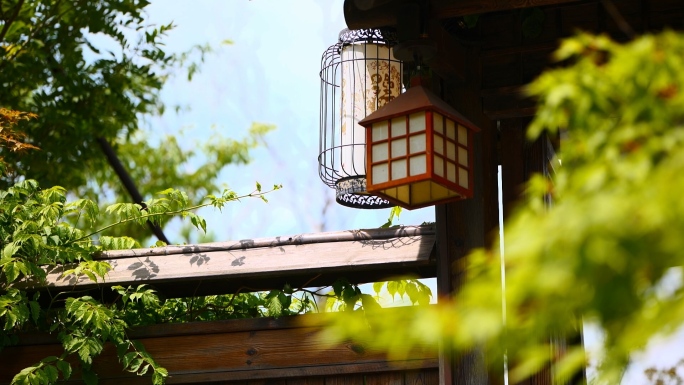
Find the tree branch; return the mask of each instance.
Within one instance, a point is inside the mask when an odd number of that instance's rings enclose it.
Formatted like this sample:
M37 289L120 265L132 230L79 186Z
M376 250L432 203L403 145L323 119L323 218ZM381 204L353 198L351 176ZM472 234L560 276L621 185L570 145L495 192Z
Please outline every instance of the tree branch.
M142 215L139 217L126 218L102 227L92 232L71 242L75 243L91 237L107 230L111 228L128 222L142 220L160 216L175 216L190 212L205 207L212 206L214 202L207 202L190 207L158 213L150 213ZM266 191L255 191L251 193L225 200L225 203L234 201L238 201L243 198L254 198L261 197L278 189L277 188Z
M71 10L73 10L73 8L70 9L67 9L63 12L56 15L54 14L48 15L44 18L40 24L31 29L31 33L29 34L27 39L22 43L20 48L16 50L12 55L8 57L0 63L0 70L5 66L5 64L11 61L15 58L31 43L33 39L39 31L45 27L48 22L54 18L60 20L64 16ZM52 8L58 10L62 0L57 0L54 4ZM4 37L0 38L0 43Z
M17 4L15 11L13 14L9 19L5 20L5 24L3 27L2 31L0 31L0 41L1 43L4 39L11 25L16 19L18 16L25 1L26 0L20 0Z

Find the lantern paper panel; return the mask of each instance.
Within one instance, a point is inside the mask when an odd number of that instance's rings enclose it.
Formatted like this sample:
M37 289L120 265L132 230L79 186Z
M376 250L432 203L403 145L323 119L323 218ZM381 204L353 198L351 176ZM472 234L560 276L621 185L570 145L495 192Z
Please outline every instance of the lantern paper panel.
M390 101L399 96L402 91L402 63L394 58L392 48L396 41L394 33L387 30L370 29L366 30L343 30L340 34L339 42L324 52L321 64L321 98L319 164L319 175L326 185L336 190L336 202L349 207L369 209L385 208L394 206L391 202L367 192L366 170L365 131L357 122L382 107Z
M432 110L424 110L405 115L377 121L368 126L367 137L370 165L368 175L368 190L406 208L415 208L453 200L466 198L472 195L471 186L472 162L471 158L472 138L472 130L448 117Z
M344 45L341 50L342 71L341 76L341 144L342 148L341 159L342 172L351 175L365 175L365 130L358 122L397 96L401 93L401 63L394 58L392 51L388 46L372 43Z

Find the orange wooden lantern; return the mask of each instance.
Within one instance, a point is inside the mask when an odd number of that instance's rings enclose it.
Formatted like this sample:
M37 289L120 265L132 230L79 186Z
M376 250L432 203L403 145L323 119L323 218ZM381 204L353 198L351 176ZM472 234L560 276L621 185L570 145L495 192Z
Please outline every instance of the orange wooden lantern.
M473 134L480 129L441 99L421 85L416 85L359 122L366 130L366 172L368 192L382 197L404 208L413 209L473 197Z

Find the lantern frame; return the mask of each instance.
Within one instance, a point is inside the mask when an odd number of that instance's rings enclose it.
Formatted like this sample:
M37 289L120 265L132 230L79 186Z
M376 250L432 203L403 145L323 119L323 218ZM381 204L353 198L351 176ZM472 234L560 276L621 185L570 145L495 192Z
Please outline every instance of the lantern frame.
M383 29L351 30L345 29L340 33L338 43L328 48L322 56L320 76L321 81L320 128L319 154L318 158L320 179L328 186L336 190L336 202L347 207L370 209L388 208L395 205L390 202L367 191L366 171L365 130L357 122L398 96L402 92L403 63L394 58L391 47L397 42L393 31ZM381 65L386 67L385 71L380 69ZM345 108L352 110L350 114ZM371 73L373 67L375 72Z
M409 90L358 123L366 128L367 187L368 191L407 209L414 209L473 197L474 175L474 134L480 129L452 107L421 85L420 79ZM422 199L426 194L430 199ZM393 124L401 125L394 128ZM395 174L394 166L398 170ZM419 163L423 157L423 163Z

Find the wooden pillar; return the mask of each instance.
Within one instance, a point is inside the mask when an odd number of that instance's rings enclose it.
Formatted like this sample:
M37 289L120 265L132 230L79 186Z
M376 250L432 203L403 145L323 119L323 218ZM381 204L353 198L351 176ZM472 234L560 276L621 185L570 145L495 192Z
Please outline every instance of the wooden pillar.
M501 155L502 189L502 198L504 225L511 214L515 205L523 196L525 184L534 173L544 172L543 160L545 153L543 146L545 142L544 137L530 144L526 138L526 128L530 118L512 118L499 121L502 146ZM546 366L534 375L523 381L515 384L520 385L552 385L552 378L550 367Z
M481 132L475 135L474 198L436 207L436 219L438 262L437 282L439 295L443 298L459 291L466 282L465 268L467 255L473 249L486 246L496 234L498 222L497 177L496 126L483 115L480 94L478 47L468 47L466 61L469 81L462 84L442 86L441 97L481 128ZM440 358L440 384L450 385L455 384L490 384L483 352L478 349L453 357L447 346Z
M550 176L551 170L549 169L550 161L555 151L551 143L555 143L558 141L543 135L534 142L529 142L526 138L526 129L532 118L512 118L500 121L501 142L503 147L501 153L502 181L502 198L504 223L511 214L516 204L523 196L525 183L535 174L540 174ZM551 369L548 364L535 374L516 385L550 385L555 383ZM548 338L557 354L563 354L568 343L573 344L581 343L581 335L572 340L567 340L561 336ZM568 381L569 384L586 384L586 377L583 371Z
M538 140L533 143L528 143L526 136L526 126L530 119L520 118L500 120L501 139L505 146L502 150L501 157L502 179L502 200L504 224L511 214L515 205L523 196L525 183L533 173L542 171L541 159L543 155L542 141ZM545 367L530 378L516 384L519 385L548 385L552 383L550 368Z

